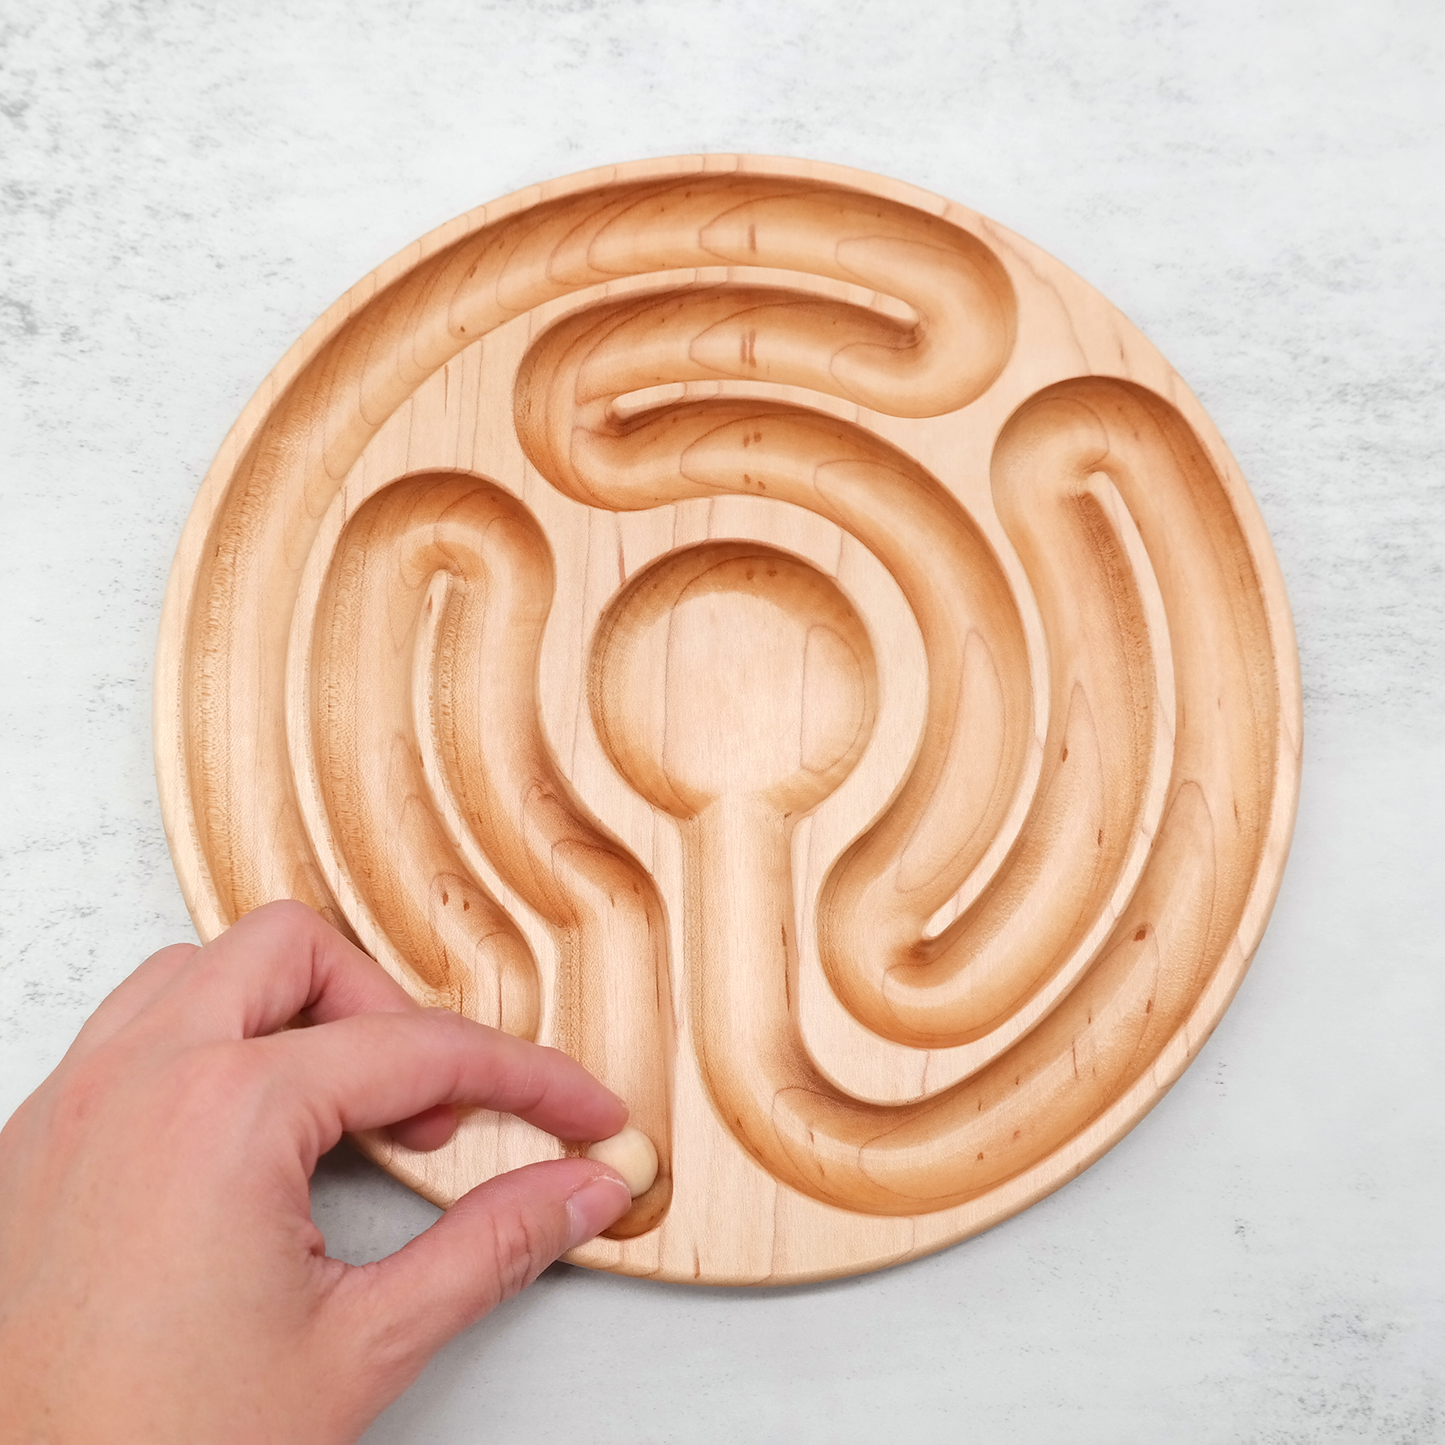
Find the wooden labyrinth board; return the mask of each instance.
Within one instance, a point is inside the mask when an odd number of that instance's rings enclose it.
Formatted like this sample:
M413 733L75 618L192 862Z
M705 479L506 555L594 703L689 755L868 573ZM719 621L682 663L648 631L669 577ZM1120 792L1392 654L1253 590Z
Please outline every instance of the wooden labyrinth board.
M1300 697L1289 604L1260 514L1216 430L1171 367L1114 307L1055 260L974 212L902 184L834 166L721 154L617 166L522 192L444 225L357 285L300 338L247 406L207 476L178 550L161 630L156 720L161 797L177 870L202 936L271 898L301 898L349 932L418 998L569 1051L624 1097L661 1155L659 1178L614 1231L570 1256L582 1265L683 1282L784 1283L866 1270L940 1248L1018 1211L1085 1169L1162 1097L1219 1021L1260 938L1286 861L1299 773ZM434 1155L365 1138L371 1157L436 1203L564 1146L515 1120L477 1113Z

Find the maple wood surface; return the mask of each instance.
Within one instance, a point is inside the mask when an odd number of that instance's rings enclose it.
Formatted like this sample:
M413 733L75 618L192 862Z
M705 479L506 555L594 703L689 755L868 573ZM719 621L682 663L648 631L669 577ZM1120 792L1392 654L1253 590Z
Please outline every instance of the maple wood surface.
M522 192L445 225L358 285L305 334L246 407L206 479L177 553L163 619L155 706L158 770L170 844L192 916L205 937L271 897L300 897L348 931L419 998L568 1050L623 1096L659 1154L658 1178L617 1228L569 1258L631 1274L716 1283L784 1282L853 1272L921 1254L995 1223L1073 1177L1138 1121L1193 1057L1226 1007L1260 938L1284 867L1298 783L1301 701L1288 603L1260 517L1225 446L1185 385L1126 319L1062 265L980 216L910 187L830 165L710 155L616 167ZM363 1141L391 1172L443 1205L492 1173L562 1150L528 1125L478 1112L434 1155Z

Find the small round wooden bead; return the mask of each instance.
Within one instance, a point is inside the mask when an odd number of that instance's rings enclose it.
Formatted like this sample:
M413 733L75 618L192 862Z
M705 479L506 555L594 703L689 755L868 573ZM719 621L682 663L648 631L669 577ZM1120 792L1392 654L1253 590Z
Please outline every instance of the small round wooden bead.
M658 1171L658 1156L652 1141L643 1131L629 1124L616 1135L591 1145L587 1151L587 1157L607 1165L621 1176L635 1199L650 1190Z

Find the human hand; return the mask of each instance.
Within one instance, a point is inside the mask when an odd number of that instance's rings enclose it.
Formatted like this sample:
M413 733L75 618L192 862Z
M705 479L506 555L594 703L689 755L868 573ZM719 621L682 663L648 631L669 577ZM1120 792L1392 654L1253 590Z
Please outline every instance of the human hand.
M603 1165L581 1158L539 1163L481 1184L395 1255L359 1268L329 1258L309 1212L309 1179L318 1158L347 1131L387 1126L409 1148L437 1148L454 1132L459 1103L512 1112L565 1140L606 1139L624 1126L626 1106L568 1057L438 1010L423 1010L376 964L300 903L270 903L203 948L178 944L152 956L101 1004L54 1072L0 1131L0 1441L39 1445L134 1441L147 1445L354 1441L445 1341L530 1282L555 1257L611 1225L632 1203L626 1185ZM298 1014L314 1027L285 1029Z

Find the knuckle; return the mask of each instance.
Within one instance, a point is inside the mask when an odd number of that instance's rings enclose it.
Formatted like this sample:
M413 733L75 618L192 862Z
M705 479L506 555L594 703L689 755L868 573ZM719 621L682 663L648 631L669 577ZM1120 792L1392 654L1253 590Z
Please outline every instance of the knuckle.
M425 1027L438 1030L445 1030L470 1037L477 1026L453 1010L445 1006L428 1006L408 1016L424 1022Z
M184 962L200 952L200 945L186 942L178 942L161 948L147 958L143 966L165 962Z
M441 1053L453 1054L484 1042L477 1037L475 1024L450 1010L443 1007L424 1009L404 1014L389 1015L388 1019L396 1021L398 1026L417 1031L420 1037L428 1041Z
M308 926L319 921L319 915L312 909L298 900L292 899L280 899L265 903L253 910L248 916Z
M245 924L248 930L257 927L276 931L292 939L310 939L320 934L325 922L312 908L296 900L283 899L263 904L238 920L238 924Z

